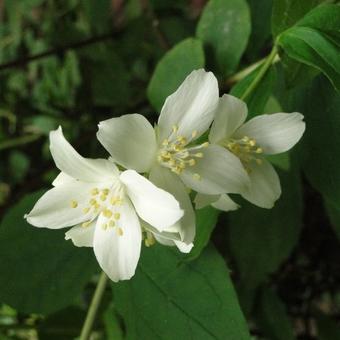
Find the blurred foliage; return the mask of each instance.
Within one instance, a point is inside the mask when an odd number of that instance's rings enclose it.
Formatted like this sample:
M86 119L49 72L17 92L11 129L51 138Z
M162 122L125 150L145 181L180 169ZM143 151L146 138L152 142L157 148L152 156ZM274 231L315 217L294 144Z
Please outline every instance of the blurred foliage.
M246 99L251 117L263 113L299 111L305 115L307 129L302 142L290 153L269 158L278 170L282 183L283 195L271 211L251 206L239 198L234 198L243 208L234 212L220 214L210 207L197 212L198 223L196 246L191 254L183 256L173 249L157 246L143 250L137 274L132 280L107 287L92 339L118 340L123 339L251 339L283 340L298 339L336 340L340 338L340 171L339 135L340 81L340 8L337 1L307 0L125 0L16 0L0 1L0 281L0 339L74 339L78 335L97 281L98 268L91 250L75 248L63 239L63 232L33 229L23 219L43 189L47 189L57 173L48 150L48 132L60 125L71 142L81 153L90 157L107 156L94 137L99 120L134 112L143 113L151 122L155 121L166 96L173 92L191 70L204 67L215 72L223 92L242 97L261 71L264 61L274 44L279 48L278 57Z

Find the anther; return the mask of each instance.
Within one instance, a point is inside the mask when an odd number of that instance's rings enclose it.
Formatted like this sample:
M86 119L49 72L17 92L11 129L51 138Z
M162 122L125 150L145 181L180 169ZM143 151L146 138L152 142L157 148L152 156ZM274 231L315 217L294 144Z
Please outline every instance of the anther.
M120 218L120 213L117 212L113 214L115 220L119 220Z
M178 130L178 126L177 125L173 125L172 129L173 133L176 133Z
M120 228L117 228L117 233L120 237L121 236L123 235L123 231L122 228L118 227Z
M93 195L97 195L99 192L98 188L94 188L91 190L91 194Z
M103 212L103 215L108 218L110 218L113 214L111 210L107 209L106 208Z
M83 209L83 211L86 215L90 210L90 209L91 208L87 207Z
M194 175L193 173L193 178L196 180L201 180L201 176L197 173L195 173Z
M91 221L87 221L87 222L82 223L82 227L86 228L87 227L91 224Z
M194 166L196 164L196 160L195 159L191 159L188 161L190 166Z
M73 208L77 208L78 206L78 202L74 200L73 199L70 203L70 206Z
M102 192L104 195L108 195L109 193L109 189L106 188L102 190Z
M195 154L192 156L199 158L203 158L203 153L201 152L199 152Z
M108 223L109 228L110 227L114 227L115 226L115 222L112 220L111 219Z
M102 229L105 230L107 229L108 225L105 223L102 224Z
M201 147L208 147L209 146L209 142L203 142L205 143L201 144Z
M92 199L89 201L90 205L96 205L97 203L98 202L94 199Z

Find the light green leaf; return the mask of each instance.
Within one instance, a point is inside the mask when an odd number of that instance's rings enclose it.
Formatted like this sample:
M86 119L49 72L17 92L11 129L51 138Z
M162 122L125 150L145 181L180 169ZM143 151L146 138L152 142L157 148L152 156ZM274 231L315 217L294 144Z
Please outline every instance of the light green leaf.
M144 249L136 275L132 280L113 285L113 289L115 305L125 322L127 333L127 339L162 339L166 340L181 339L210 340L222 339L237 340L249 339L247 326L243 317L224 261L213 247L207 247L198 259L189 263L183 262L183 258L176 249L156 245L148 249Z
M250 15L248 6L246 0L210 0L204 9L197 27L197 36L202 39L207 51L207 55L212 57L213 65L217 66L219 72L225 76L229 75L237 69L241 57L247 45L251 29L250 24Z
M96 271L98 267L91 249L79 248L74 247L71 242L64 240L64 230L56 230L38 229L26 223L23 216L30 211L34 204L43 192L40 191L27 196L9 210L3 219L0 226L0 300L21 312L30 313L51 313L67 306L80 294L84 286Z
M167 52L159 62L156 67L147 89L147 94L151 103L159 112L167 96L174 92L192 70L198 69L204 67L205 62L203 49L201 41L197 39L190 38L181 42Z

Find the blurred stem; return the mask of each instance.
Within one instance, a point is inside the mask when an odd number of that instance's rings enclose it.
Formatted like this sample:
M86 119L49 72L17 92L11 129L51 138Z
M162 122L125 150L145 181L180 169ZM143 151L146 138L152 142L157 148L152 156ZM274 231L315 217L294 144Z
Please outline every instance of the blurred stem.
M245 100L257 86L265 75L268 69L269 69L278 53L278 50L276 45L274 45L270 53L265 60L258 73L254 79L250 84L247 89L240 98L241 100Z
M40 138L42 136L39 134L30 134L32 135L27 135L16 138L11 139L0 142L0 150L2 150L22 145L33 142Z
M104 272L102 272L99 279L98 283L90 305L87 313L85 321L82 328L79 340L88 340L92 330L93 324L95 320L98 309L104 292L106 287L106 285L108 278Z

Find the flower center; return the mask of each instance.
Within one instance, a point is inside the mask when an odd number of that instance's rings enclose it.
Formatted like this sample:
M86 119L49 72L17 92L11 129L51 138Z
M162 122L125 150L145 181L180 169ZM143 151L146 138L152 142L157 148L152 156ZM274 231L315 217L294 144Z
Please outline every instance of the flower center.
M221 141L221 145L225 147L240 159L247 171L249 171L249 162L255 161L258 165L262 164L262 159L257 156L263 153L262 148L258 146L256 140L247 136L242 137L244 138L238 139L226 139Z
M122 186L116 184L109 188L99 188L95 187L90 190L89 194L89 198L86 204L79 204L76 200L71 200L70 207L74 209L82 209L82 213L85 215L89 215L89 220L81 224L85 228L90 225L93 220L101 214L108 220L100 226L105 230L109 228L113 228L117 234L117 235L122 236L123 232L122 226L119 226L120 214L120 208L124 203L124 191Z
M168 168L175 173L179 175L187 168L185 167L191 167L195 165L199 159L204 157L203 149L207 147L210 144L207 142L199 145L193 146L188 146L189 142L186 137L178 134L178 127L174 125L171 135L167 138L162 141L160 150L157 158L160 164ZM192 138L196 137L198 133L195 129L192 133ZM194 174L195 179L200 179L200 174Z

